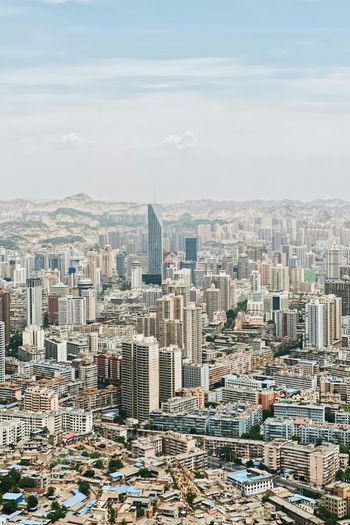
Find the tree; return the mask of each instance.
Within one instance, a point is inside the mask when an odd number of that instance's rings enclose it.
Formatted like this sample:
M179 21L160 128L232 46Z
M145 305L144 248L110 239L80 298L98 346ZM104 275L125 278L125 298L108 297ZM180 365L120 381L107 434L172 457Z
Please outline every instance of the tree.
M109 503L107 509L108 515L108 519L110 524L115 524L116 520L116 511L114 507L110 504Z
M38 502L39 504L37 497L33 495L30 495L27 500L27 509L29 510L36 509L38 506Z
M51 509L50 513L48 513L47 517L53 522L60 520L58 519L63 519L66 515L67 514L67 510L65 506L58 504L60 503L56 501L52 501Z
M142 478L148 478L152 477L152 473L149 469L145 468L140 468L138 475Z
M80 479L78 486L80 492L84 494L84 495L88 497L90 494L90 487L88 482L81 480Z
M9 515L17 511L18 506L16 501L12 500L8 501L6 501L3 505L2 512L5 514Z
M342 481L344 476L344 472L342 470L338 470L335 475L336 482L337 481Z
M97 460L97 461L93 463L93 466L98 469L102 469L104 465L103 461L101 459Z
M250 468L254 467L254 461L252 460L248 460L246 464L247 469L248 468Z
M51 486L49 486L47 491L46 494L47 497L51 497L53 496L55 492L55 488Z
M259 440L263 440L263 437L260 432L260 427L259 425L255 425L251 427L251 428L248 432L243 434L242 437L244 439Z
M95 476L95 471L91 469L89 469L85 471L83 475L85 476L83 477L94 478Z
M196 494L192 492L188 492L186 496L186 500L188 504L188 505L192 506L195 498L196 498Z
M121 460L116 458L112 458L109 462L108 467L108 472L109 474L115 472L120 469L124 466Z
M23 478L19 480L18 485L21 488L35 488L37 485L37 483L35 479L28 477L23 477Z

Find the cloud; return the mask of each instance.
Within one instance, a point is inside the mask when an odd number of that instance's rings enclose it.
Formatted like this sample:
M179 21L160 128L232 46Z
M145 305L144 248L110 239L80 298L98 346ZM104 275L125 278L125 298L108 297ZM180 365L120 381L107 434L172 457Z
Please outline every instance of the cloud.
M164 149L181 151L194 149L198 144L198 139L196 135L191 131L187 131L181 135L174 134L167 137L162 141L161 146Z
M69 149L73 149L83 144L83 140L81 138L78 134L74 132L69 133L61 136L56 139L55 142L58 148L64 150Z

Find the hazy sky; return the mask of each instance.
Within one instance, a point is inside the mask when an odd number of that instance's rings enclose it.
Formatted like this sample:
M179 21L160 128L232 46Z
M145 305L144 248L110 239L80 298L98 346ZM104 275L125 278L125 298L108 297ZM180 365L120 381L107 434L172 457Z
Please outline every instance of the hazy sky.
M32 198L61 197L83 191L96 198L148 201L156 188L158 200L170 201L209 197L219 199L343 197L350 200L350 0L0 0L0 198Z

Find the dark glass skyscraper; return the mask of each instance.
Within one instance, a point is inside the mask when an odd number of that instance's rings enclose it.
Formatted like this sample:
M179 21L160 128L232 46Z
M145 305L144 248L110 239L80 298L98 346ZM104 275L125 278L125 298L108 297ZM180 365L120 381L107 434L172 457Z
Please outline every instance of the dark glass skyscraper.
M193 238L186 238L185 240L186 260L187 261L197 261L197 238L195 237Z
M148 207L148 272L149 276L152 276L161 282L162 275L163 255L163 235L162 212L161 206L156 204L149 204Z

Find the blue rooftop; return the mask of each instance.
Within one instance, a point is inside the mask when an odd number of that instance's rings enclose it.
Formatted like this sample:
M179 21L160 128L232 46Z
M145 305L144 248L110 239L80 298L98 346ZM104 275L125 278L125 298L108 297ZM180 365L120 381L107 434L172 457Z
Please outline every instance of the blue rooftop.
M87 504L76 513L78 515L76 516L81 516L85 514L96 504L96 500L94 499L95 500L90 500Z
M66 508L70 508L87 499L87 496L76 489L74 489L73 492L74 495L63 502L63 504Z
M124 476L124 474L118 471L111 473L110 476L111 478L116 479L123 478Z
M112 492L116 492L122 494L126 494L141 495L142 491L139 489L133 486L129 486L125 485L116 486L104 485L102 488L103 491Z
M232 481L235 481L239 483L244 483L252 481L257 481L265 478L268 476L265 474L261 474L261 475L253 473L248 472L250 471L244 470L240 470L242 471L236 471L228 474L228 478Z
M3 495L3 499L9 501L11 500L16 501L22 501L24 498L22 493L14 493L8 492Z

